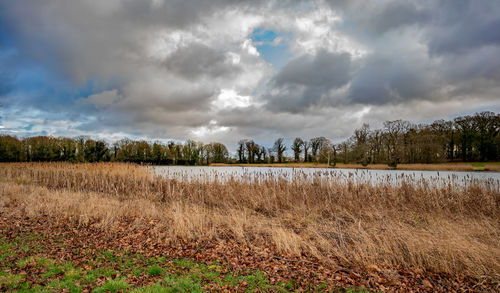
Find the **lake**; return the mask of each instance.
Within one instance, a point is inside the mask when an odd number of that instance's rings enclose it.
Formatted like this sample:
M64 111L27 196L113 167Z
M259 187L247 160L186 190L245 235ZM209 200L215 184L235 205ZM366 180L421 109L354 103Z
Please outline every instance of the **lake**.
M344 181L349 179L358 182L369 182L374 184L387 182L396 183L404 181L409 182L413 182L426 181L430 183L467 185L473 182L479 183L483 183L487 182L496 184L498 187L500 180L500 172L490 172L480 171L476 172L464 171L432 171L410 170L380 170L328 168L286 168L264 167L226 167L204 166L154 166L149 168L153 168L156 174L167 178L183 180L213 180L224 181L230 178L241 180L259 180L267 178L280 178L289 179L298 178L306 180L312 180L312 178L320 178L330 180L340 180Z

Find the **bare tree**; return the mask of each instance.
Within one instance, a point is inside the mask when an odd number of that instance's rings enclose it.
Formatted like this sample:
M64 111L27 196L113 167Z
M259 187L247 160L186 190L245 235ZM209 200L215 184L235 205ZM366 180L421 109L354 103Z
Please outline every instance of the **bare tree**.
M257 145L256 144L253 140L246 140L245 144L246 146L247 153L248 163L253 163L255 162L256 148Z
M260 149L260 154L262 157L262 162L267 162L268 159L267 152L266 148L263 146L261 146ZM260 158L259 159L260 161Z
M294 141L291 147L294 153L294 156L295 162L299 162L300 158L300 156L304 142L302 139L297 137Z
M243 163L245 160L245 154L244 156L246 140L240 140L238 143L238 150L237 148L238 159L239 163Z
M209 164L212 162L215 163L222 163L226 162L227 156L228 158L229 153L225 145L215 142L210 143L204 146L206 153L206 163Z
M324 144L328 141L325 137L315 137L317 138L312 138L310 142L311 146L311 150L313 159L317 162L319 161L318 155L318 151L322 149Z
M275 142L273 148L277 155L278 161L280 163L281 163L283 159L283 155L286 150L286 146L284 144L284 139L282 138L278 138Z
M337 165L336 164L336 151L335 147L330 141L325 139L321 144L321 148L319 151L319 156L322 161L326 161L329 167L332 161L334 164L333 166Z
M308 154L311 144L310 146L310 142L304 141L303 145L304 151L304 162L308 162L309 160L309 152Z
M400 160L400 156L401 140L402 134L406 133L410 129L411 125L408 121L397 120L393 121L388 121L384 122L385 132L386 144L388 155L388 165L395 168Z
M268 157L268 163L273 163L275 162L275 158L274 153L275 153L274 148L269 148L267 149Z
M361 128L355 130L353 135L354 147L353 154L357 163L361 163L363 166L367 166L371 162L370 151L368 144L368 140L370 132L369 125L365 123Z

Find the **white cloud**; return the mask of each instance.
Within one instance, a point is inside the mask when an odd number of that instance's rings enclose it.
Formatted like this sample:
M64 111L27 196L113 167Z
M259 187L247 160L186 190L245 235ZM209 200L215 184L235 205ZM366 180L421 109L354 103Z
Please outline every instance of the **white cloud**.
M253 104L255 104L252 97L239 95L235 90L229 89L222 89L217 99L213 101L212 105L218 109L222 109L241 108L248 107Z
M218 136L223 133L227 132L231 129L230 128L225 126L219 126L216 120L211 120L207 126L203 126L196 128L191 131L195 138L199 140L209 141L210 140L214 138L214 136Z
M500 110L498 98L500 77L500 43L495 25L500 13L500 5L493 1L466 9L450 2L377 0L371 1L237 1L221 0L69 1L50 0L40 1L18 0L3 6L0 16L9 26L16 40L15 49L23 62L31 62L48 73L73 83L75 96L84 84L96 84L95 92L85 97L48 97L46 93L59 93L58 83L50 84L50 91L28 94L28 99L17 93L0 96L2 130L31 134L44 132L65 135L95 134L115 139L124 136L134 137L183 139L189 137L207 141L218 140L230 144L240 138L250 137L267 141L277 137L310 136L345 137L363 122L379 125L385 120L402 118L418 121L485 109ZM274 31L278 36L271 44L287 45L292 56L283 72L265 61L250 36L256 27ZM11 88L0 83L0 93Z

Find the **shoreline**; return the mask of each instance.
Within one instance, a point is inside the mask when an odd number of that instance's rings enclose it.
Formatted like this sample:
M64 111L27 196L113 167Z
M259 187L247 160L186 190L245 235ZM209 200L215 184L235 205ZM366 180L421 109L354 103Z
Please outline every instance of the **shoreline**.
M450 163L428 164L399 164L396 168L392 168L385 164L372 164L367 166L363 166L360 164L347 164L339 163L334 167L319 163L276 163L272 164L266 163L256 163L250 164L238 163L234 164L228 163L213 163L208 166L215 167L254 167L277 168L319 168L342 169L380 170L405 170L412 171L410 170L421 171L456 171L479 172L500 172L500 162L494 162L478 163L472 162L474 163Z

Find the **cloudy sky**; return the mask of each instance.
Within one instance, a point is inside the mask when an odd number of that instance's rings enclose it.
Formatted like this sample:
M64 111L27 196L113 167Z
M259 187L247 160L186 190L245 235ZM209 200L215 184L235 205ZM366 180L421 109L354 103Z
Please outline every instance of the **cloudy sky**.
M0 0L0 133L20 136L39 135L70 136L86 135L111 140L123 138L169 139L225 142L231 149L238 139L251 138L268 145L277 137L293 138L299 136L305 139L321 135L339 141L365 122L377 129L385 120L404 119L414 122L428 122L486 110L500 112L500 1L496 0L342 0L338 1L182 0Z

